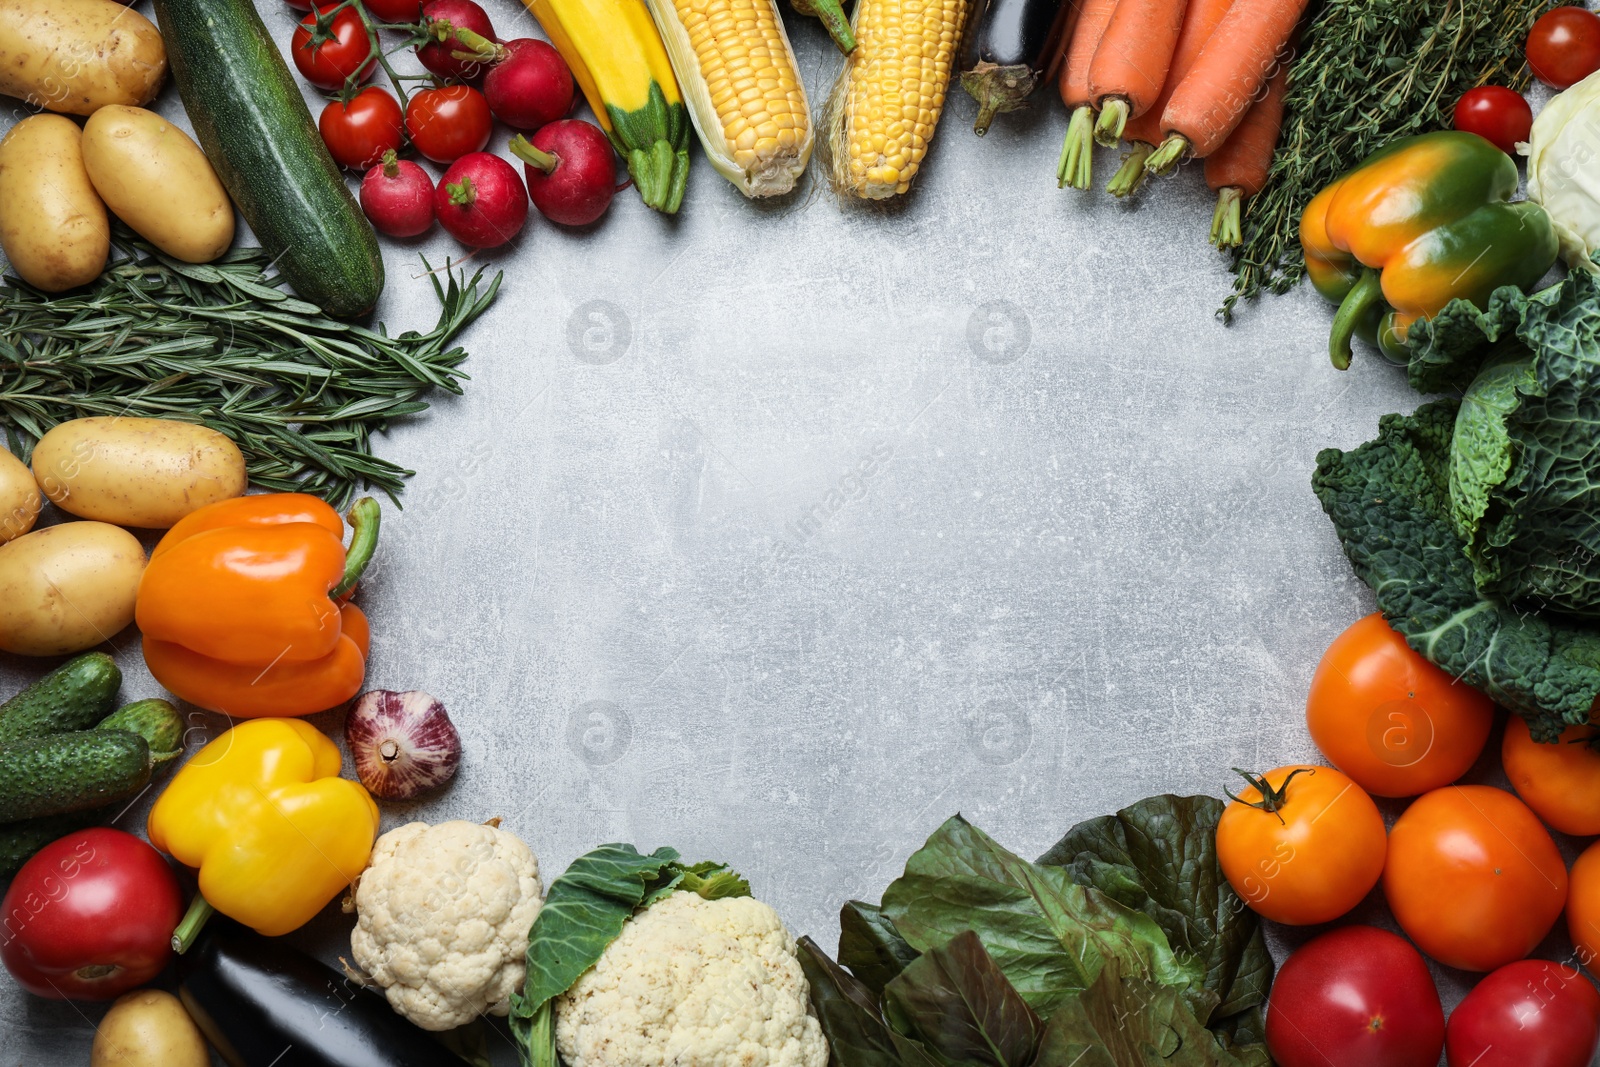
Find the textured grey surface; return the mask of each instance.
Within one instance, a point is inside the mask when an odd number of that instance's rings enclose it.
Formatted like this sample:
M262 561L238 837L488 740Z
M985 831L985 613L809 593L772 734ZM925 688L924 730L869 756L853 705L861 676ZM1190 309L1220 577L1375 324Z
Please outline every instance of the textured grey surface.
M656 216L626 190L592 231L564 232L534 217L515 247L474 260L507 276L498 304L469 334L469 389L381 439L379 450L417 470L401 511L387 507L378 564L360 596L375 631L369 686L428 689L447 703L466 740L465 764L452 789L424 805L385 808L385 823L499 816L534 847L549 878L593 844L620 839L734 863L795 928L831 946L842 901L878 895L933 827L958 810L1023 855L1039 854L1076 821L1159 791L1220 793L1234 765L1262 768L1317 758L1302 722L1305 690L1322 649L1370 606L1308 487L1316 451L1370 438L1380 414L1416 404L1399 375L1369 358L1341 375L1325 359L1328 312L1308 289L1246 308L1230 329L1211 318L1230 280L1206 238L1212 200L1196 167L1153 185L1132 206L1056 188L1052 169L1066 122L1052 91L976 139L973 103L956 89L913 195L886 209L842 209L816 180L781 203L749 204L698 156L679 218ZM35 1001L0 981L0 1066L85 1063L96 1008ZM422 241L385 244L390 281L380 313L393 329L431 324L433 301L420 267L459 250L438 232ZM814 104L839 65L819 25L785 13ZM328 959L347 949L348 920L330 913L296 937ZM115 641L129 696L156 695L130 630ZM503 37L538 34L532 19L507 0L487 4ZM0 693L23 685L42 665L0 658ZM287 43L290 9L261 0L269 27ZM196 712L197 739L221 723ZM170 86L159 109L182 115ZM1100 185L1116 160L1097 155ZM121 822L142 829L142 806Z

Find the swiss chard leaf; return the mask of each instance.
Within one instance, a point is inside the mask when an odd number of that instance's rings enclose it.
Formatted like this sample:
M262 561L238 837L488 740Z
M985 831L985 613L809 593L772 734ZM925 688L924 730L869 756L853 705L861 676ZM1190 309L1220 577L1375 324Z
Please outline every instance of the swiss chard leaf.
M899 1034L918 1040L934 1059L951 1067L1029 1067L1044 1024L1009 983L974 932L968 930L916 959L885 987L883 997L884 1013Z
M851 900L841 909L840 918L839 963L848 969L863 985L880 995L887 984L919 956L877 906Z
M1080 885L1062 868L1035 865L1009 852L958 815L943 824L908 861L904 875L887 887L881 909L912 948L923 953L969 929L978 934L990 956L1032 1009L1046 1017L1075 992L1090 986L1107 960L1117 960L1125 973L1148 974L1160 984L1189 988L1194 977L1177 960L1159 926L1150 917Z
M1264 1003L1274 970L1258 918L1234 892L1221 871L1215 848L1215 830L1225 805L1214 797L1161 795L1145 798L1115 814L1081 822L1037 861L1041 864L1064 867L1079 884L1091 886L1124 906L1145 913L1160 926L1179 961L1194 974L1193 985L1209 994L1204 998L1190 997L1190 1006L1203 1023L1235 1015Z
M833 1067L901 1067L901 1057L891 1032L881 1017L876 995L830 959L808 936L798 940L798 957L808 982L811 1002L829 1046Z
M749 895L748 883L719 864L683 865L676 851L666 847L644 856L629 844L605 844L580 857L553 883L529 934L524 991L513 995L509 1023L525 1067L556 1067L550 1003L566 991L597 961L636 911L679 889L696 891L710 899Z
M1328 448L1318 455L1312 486L1333 524L1356 574L1374 591L1380 612L1411 646L1442 669L1525 717L1536 738L1552 740L1565 725L1585 722L1600 690L1600 632L1553 613L1523 611L1478 592L1473 567L1450 519L1449 454L1458 403L1448 400L1422 405L1412 416L1390 415L1380 419L1378 438L1348 452Z

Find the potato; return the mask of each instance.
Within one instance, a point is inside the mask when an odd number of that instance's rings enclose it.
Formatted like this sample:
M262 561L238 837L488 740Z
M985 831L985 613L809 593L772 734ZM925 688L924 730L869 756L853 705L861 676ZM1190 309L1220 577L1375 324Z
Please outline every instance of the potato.
M242 495L247 485L245 462L240 450L228 437L208 427L169 420L134 417L88 417L59 424L41 437L32 454L33 476L44 495L62 509L80 517L126 526L165 529L203 505Z
M56 115L35 115L18 122L0 142L0 247L18 275L42 291L58 292L89 283L101 273L109 256L110 232L105 208L91 184L83 163L81 130L72 120Z
M27 466L5 449L0 448L0 545L31 531L42 507L42 500L33 476Z
M137 589L147 559L138 540L124 529L104 523L81 521L35 530L0 547L0 650L23 655L54 656L79 652L109 639L133 622Z
M142 236L172 257L194 263L210 262L227 249L234 235L234 213L228 195L203 151L183 131L151 111L132 106L108 105L93 113L84 125L82 149L85 167L92 184L109 209Z
M209 1067L210 1061L203 1037L177 997L161 990L145 989L125 994L116 1000L98 1027L91 1051L91 1067Z
M144 105L155 98L167 70L166 50L157 28L148 19L115 0L0 0L0 93L20 98L37 107L77 115L88 115L109 104Z

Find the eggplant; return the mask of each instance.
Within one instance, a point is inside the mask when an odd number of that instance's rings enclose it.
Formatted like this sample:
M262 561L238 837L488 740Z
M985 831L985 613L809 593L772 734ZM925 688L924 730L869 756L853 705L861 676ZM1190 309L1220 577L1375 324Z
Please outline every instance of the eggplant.
M1037 85L1051 74L1061 54L1061 44L1079 10L1081 0L981 0L966 37L961 58L961 85L979 103L979 113L974 125L974 132L983 137L996 114L1021 108Z
M385 998L280 941L263 937L235 924L215 921L198 945L179 958L180 998L191 1017L230 1067L462 1067L463 1061L391 1009Z

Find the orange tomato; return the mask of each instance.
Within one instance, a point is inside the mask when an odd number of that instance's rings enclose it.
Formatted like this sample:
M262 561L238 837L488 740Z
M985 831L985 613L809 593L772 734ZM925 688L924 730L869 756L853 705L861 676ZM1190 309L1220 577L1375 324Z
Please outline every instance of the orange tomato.
M1568 928L1579 962L1590 969L1591 973L1600 972L1595 961L1600 955L1600 841L1588 847L1576 860L1571 870L1569 890L1566 903Z
M1572 726L1563 731L1556 743L1535 742L1526 723L1521 717L1513 715L1507 725L1502 746L1502 761L1506 775L1520 797L1553 829L1576 836L1600 835L1600 751L1586 741L1600 735L1592 725Z
M1340 771L1328 767L1288 766L1258 777L1241 772L1252 783L1225 809L1217 828L1217 848L1223 872L1238 895L1262 916L1285 924L1304 925L1328 922L1348 912L1372 890L1383 871L1386 848L1384 821L1367 792Z
M1377 612L1353 623L1327 648L1312 681L1307 704L1307 722L1313 739L1326 758L1371 794L1387 797L1414 796L1452 783L1470 769L1481 753L1490 733L1495 705L1487 696L1448 675L1408 646Z
M1417 799L1391 829L1383 884L1394 918L1423 952L1449 967L1486 972L1527 956L1549 932L1567 901L1568 873L1552 837L1529 808L1509 792L1492 787L1471 785L1440 788Z

